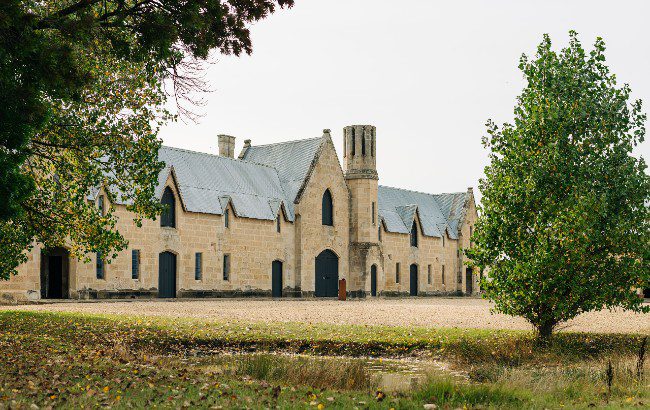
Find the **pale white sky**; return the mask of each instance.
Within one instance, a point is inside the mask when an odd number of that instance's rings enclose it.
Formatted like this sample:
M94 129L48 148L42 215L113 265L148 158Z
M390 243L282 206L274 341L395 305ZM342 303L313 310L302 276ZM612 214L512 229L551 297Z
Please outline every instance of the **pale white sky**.
M206 96L205 115L198 124L178 122L163 129L160 135L166 145L217 153L217 134L223 133L237 136L236 154L240 152L244 139L251 138L254 145L321 136L323 128L330 128L340 157L342 150L342 127L354 124L371 124L377 127L378 170L381 184L434 193L464 191L469 186L477 187L487 161L487 153L481 144L487 118L491 118L500 123L511 120L515 99L524 84L517 66L521 52L533 55L544 33L549 33L557 47L566 45L570 28L577 30L584 45L590 49L597 35L606 41L608 64L620 81L631 85L635 98L644 99L646 112L650 111L650 1L544 0L476 0L470 1L404 0L397 2L385 0L297 0L293 9L280 11L252 27L253 55L238 58L218 56L206 76L214 91ZM646 141L635 152L649 161L650 143Z

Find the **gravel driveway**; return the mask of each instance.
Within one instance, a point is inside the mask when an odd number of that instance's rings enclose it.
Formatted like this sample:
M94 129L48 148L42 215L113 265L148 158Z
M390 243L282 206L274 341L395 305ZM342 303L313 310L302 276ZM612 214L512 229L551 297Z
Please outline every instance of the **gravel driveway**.
M219 321L269 322L273 321L342 324L358 324L400 326L446 327L505 329L531 329L524 320L504 315L490 314L490 304L485 300L470 298L419 298L415 299L376 299L339 301L329 300L212 299L208 300L136 301L66 302L36 305L6 306L0 308L6 310L73 312L172 317L188 317ZM604 311L584 314L564 325L564 330L615 333L640 332L650 334L650 314L636 314L632 312L619 310L614 312Z

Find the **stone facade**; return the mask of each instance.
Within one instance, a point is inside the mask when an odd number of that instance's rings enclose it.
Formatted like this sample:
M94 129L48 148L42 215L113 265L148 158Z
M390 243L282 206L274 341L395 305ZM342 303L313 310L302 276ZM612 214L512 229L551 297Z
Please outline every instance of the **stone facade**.
M145 220L138 228L123 204L110 204L118 217L117 229L129 242L128 248L120 252L115 259L104 264L103 277L99 278L96 255L91 255L89 264L69 257L65 248L47 251L35 246L26 263L19 267L18 275L0 284L0 297L6 302L48 298L47 283L56 267L49 266L60 259L63 279L60 297L71 299L157 297L160 283L159 255L167 251L176 257L175 285L177 297L271 296L273 285L273 265L281 262L281 293L283 297L314 296L317 285L318 257L325 251L333 251L338 261L337 279L345 279L349 296L408 296L411 292L411 264L417 267L417 295L466 294L478 292L477 275L468 273L461 249L470 246L470 236L477 213L471 188L463 194L462 215L452 238L444 230L443 237L424 235L420 213L416 212L414 218L417 228L417 246L412 246L409 233L389 231L380 212L375 152L377 131L371 126L351 126L344 129L344 167L340 163L328 131L317 141L318 145L292 206L293 216L288 218L287 203L279 207L275 220L241 217L233 201L228 201L222 214L189 211L172 170L163 184L175 194L175 227L162 227L160 221ZM323 194L330 191L333 205L333 225L322 224ZM220 156L234 157L234 137L219 135ZM229 255L229 276L224 278L224 255ZM200 276L196 273L197 253L201 253ZM100 191L93 199L97 201L107 197ZM245 150L237 161L246 161ZM243 150L252 149L248 139ZM135 262L134 249L140 255ZM138 266L134 278L134 263Z

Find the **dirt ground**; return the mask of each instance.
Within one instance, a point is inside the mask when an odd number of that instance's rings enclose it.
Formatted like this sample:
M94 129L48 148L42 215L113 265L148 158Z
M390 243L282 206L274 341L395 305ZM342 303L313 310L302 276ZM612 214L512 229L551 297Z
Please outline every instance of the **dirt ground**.
M34 305L4 306L0 309L40 311L74 312L131 315L199 318L217 321L270 322L274 321L289 322L402 326L443 327L504 329L531 329L524 320L504 315L490 313L490 304L485 300L470 298L420 298L416 299L375 299L339 301L331 300L298 300L242 299L119 301L85 302L66 302ZM637 314L627 311L617 310L586 313L562 326L562 330L610 333L624 333L637 332L650 334L650 314Z

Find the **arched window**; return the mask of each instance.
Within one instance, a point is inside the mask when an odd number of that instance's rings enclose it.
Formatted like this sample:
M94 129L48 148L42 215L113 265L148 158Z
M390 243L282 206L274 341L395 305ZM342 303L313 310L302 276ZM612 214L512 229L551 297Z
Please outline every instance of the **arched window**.
M162 205L166 207L165 208L162 213L161 218L161 227L175 227L175 199L174 195L172 191L169 187L166 187L163 194L161 201Z
M329 189L324 192L322 200L322 225L333 226L333 202L331 193L330 193Z
M413 247L418 247L418 234L416 221L414 221L412 227L410 234L410 245Z

